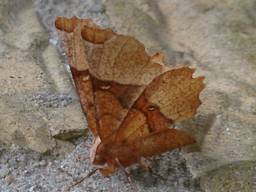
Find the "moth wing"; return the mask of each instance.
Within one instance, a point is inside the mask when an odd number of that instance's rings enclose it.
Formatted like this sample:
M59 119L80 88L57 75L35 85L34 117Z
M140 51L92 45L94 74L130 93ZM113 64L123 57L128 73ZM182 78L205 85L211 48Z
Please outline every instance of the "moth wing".
M93 120L90 127L98 134L103 142L118 128L131 107L143 90L146 85L156 76L162 73L165 69L161 63L162 55L149 56L146 52L144 45L132 37L117 34L109 29L100 29L90 20L84 20L76 18L71 19L60 17L55 22L57 28L70 34L71 33L73 38L78 40L70 42L68 46L76 59L70 61L71 69L82 104L83 107L88 114L91 114ZM84 71L89 72L89 84L84 85L83 81ZM87 87L88 91L84 91ZM83 104L87 102L90 104Z
M87 115L89 125L94 133L98 134L104 143L109 143L110 137L115 138L133 140L139 137L143 137L153 131L165 129L172 123L193 116L200 103L198 96L203 87L202 82L202 77L195 79L192 78L193 70L186 67L175 69L164 67L163 62L163 54L158 53L153 56L148 56L143 45L134 38L127 36L119 35L108 29L100 29L90 20L83 20L75 18L58 18L56 21L56 27L61 30L66 32L66 37L69 36L66 47L74 80L79 94L82 106Z
M176 129L170 128L172 129L167 129L153 133L149 135L143 139L138 140L134 142L135 147L139 148L138 153L139 151L138 156L145 156L143 157L151 156L163 153L170 150L183 147L183 146L195 143L195 139L189 135L189 134L184 131ZM130 144L131 148L133 148Z
M118 159L123 166L128 166L132 164L137 163L140 159L142 157L148 157L161 154L165 152L191 144L195 143L195 140L189 135L185 132L181 130L175 129L166 129L160 131L151 133L145 137L143 138L138 138L131 143L125 143L119 146L115 147L113 147L110 151L111 155L114 157L118 158Z
M195 115L197 109L201 103L199 95L204 86L203 81L203 77L192 78L194 70L187 67L181 67L172 69L171 69L159 75L148 85L132 107L117 131L108 139L110 144L111 142L116 144L124 142L132 143L136 139L145 137L151 133L156 132L170 128L173 123L189 118Z
M81 107L86 116L89 127L95 136L97 134L96 115L93 107L94 105L94 98L93 94L92 81L89 73L88 56L86 53L90 50L89 46L83 43L83 40L81 34L81 30L84 26L89 25L93 25L92 21L88 19L81 20L75 17L68 19L62 17L58 17L55 22L55 26L59 31L59 35L64 45L65 50L74 82L76 87L77 92L80 98Z
M92 79L95 112L97 125L97 131L103 143L107 143L110 136L117 130L127 114L129 110L151 80L167 69L160 63L156 62L157 58L154 56L150 56L146 53L144 45L132 37L117 34L112 31L112 37L109 29L102 29L85 26L82 31L82 36L86 44L89 42L92 49L88 56L89 71ZM98 39L106 39L103 41ZM100 38L104 36L105 38Z
M195 70L185 66L183 67L175 68L163 73L159 77L155 78L145 90L143 95L149 104L148 109L149 111L151 106L154 108L159 109L162 114L173 122L177 122L193 117L201 103L199 96L201 92L205 86L203 82L204 78L203 76L193 78L193 74Z

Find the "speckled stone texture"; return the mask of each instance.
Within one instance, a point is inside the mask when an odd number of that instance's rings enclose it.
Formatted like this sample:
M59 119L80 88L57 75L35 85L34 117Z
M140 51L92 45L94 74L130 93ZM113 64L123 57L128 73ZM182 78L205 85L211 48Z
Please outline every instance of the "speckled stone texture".
M38 153L21 149L19 147L15 146L7 150L1 147L1 157L0 161L1 165L5 165L5 167L0 167L0 175L5 174L0 180L0 191L32 191L38 192L51 191L55 192L60 191L64 191L72 184L81 177L84 176L93 169L89 161L88 145L91 144L91 139L80 138L74 144L76 145L76 149L64 157L63 156L59 157L54 154L42 155ZM71 191L81 192L84 191L132 191L136 190L145 192L148 191L179 191L181 192L200 191L198 183L196 180L192 181L191 176L186 168L185 161L177 150L152 159L152 162L154 174L148 172L136 166L130 168L132 183L129 183L124 173L120 171L116 174L110 177L106 178L97 173L82 183L71 189ZM7 180L11 175L13 178L12 182L8 184Z
M75 139L85 132L86 125L68 72L65 68L65 57L59 44L57 35L53 24L55 16L59 15L66 16L92 17L99 25L113 28L121 32L120 27L106 15L106 6L100 1L37 1L33 2L28 0L18 1L12 1L4 1L1 5L4 21L0 26L4 37L1 41L1 59L5 59L2 66L1 85L4 90L1 94L1 134L0 141L6 144L1 146L0 167L0 191L63 191L75 181L93 169L89 161L88 147L91 143L92 137ZM152 159L154 174L147 172L141 168L136 166L130 168L131 176L133 183L129 183L124 173L120 171L112 177L104 178L98 173L79 185L71 189L71 191L134 191L135 187L139 191L201 191L199 186L198 179L193 179L187 168L185 160L180 151L174 151ZM160 48L161 44L157 35L148 31L151 25L148 15L142 20L134 21L135 27L129 31L130 35L136 35L136 32L144 22L149 27L144 30L145 37L140 40L145 41L150 51ZM143 37L137 33L139 39ZM140 16L140 10L136 14Z
M134 191L134 185L139 191L212 192L252 192L256 191L256 82L255 39L256 29L255 0L214 0L161 0L157 1L145 0L132 1L122 0L35 0L1 0L0 5L0 132L0 149L0 191L63 191L73 182L93 169L88 158L88 148L92 139L91 135L85 138L87 126L68 72L65 58L53 24L55 16L67 16L92 17L99 26L112 28L120 33L132 35L144 43L150 53L160 49L166 53L167 64L185 63L197 69L196 75L206 75L206 88L201 96L203 102L196 117L178 125L193 134L198 141L197 146L189 147L181 151L176 150L151 159L155 174L149 173L136 166L129 168L133 184L128 183L122 171L109 178L104 178L97 173L70 191Z

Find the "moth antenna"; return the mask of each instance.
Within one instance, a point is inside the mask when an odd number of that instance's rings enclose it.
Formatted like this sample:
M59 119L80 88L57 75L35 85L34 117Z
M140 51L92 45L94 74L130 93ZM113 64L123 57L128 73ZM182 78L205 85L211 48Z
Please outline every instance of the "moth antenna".
M72 188L77 185L81 183L86 179L90 177L94 174L96 173L96 171L100 170L97 168L93 170L86 175L87 176L82 177L77 181L66 189L65 192L69 192L71 189Z
M115 160L120 169L121 169L126 176L129 183L133 182L132 181L130 177L130 173L128 173L124 166L121 164L118 158L115 159Z
M128 181L131 185L135 192L139 191L138 190L137 186L135 184L131 178L131 176L129 172L127 172L127 170L125 168L120 162L118 158L115 159L115 160L120 169L122 170L126 177Z

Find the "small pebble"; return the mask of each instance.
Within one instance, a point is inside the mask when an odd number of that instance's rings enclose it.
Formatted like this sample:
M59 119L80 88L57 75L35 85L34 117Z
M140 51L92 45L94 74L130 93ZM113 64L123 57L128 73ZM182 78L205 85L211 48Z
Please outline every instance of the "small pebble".
M17 169L18 165L18 163L16 159L17 158L13 158L8 161L9 167L11 167L13 169Z
M9 186L14 180L14 179L13 175L10 174L5 177L5 181Z
M4 178L5 176L9 174L9 170L7 166L5 165L0 165L0 178Z
M46 161L45 160L41 160L43 161L40 161L39 165L41 166L45 166L46 165Z
M102 12L104 9L102 5L100 4L96 4L94 5L90 8L90 12Z

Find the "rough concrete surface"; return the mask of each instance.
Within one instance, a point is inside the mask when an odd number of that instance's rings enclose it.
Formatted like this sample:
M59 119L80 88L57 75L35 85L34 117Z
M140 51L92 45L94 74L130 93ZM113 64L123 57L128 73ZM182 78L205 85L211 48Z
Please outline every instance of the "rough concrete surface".
M67 16L92 17L100 26L109 27L121 33L135 36L144 43L150 53L160 49L168 55L166 59L169 64L185 63L197 69L197 74L206 76L206 88L201 96L203 103L194 119L176 125L192 133L197 140L197 145L178 151L169 152L160 156L152 158L152 162L154 174L147 172L136 166L130 168L133 184L129 183L122 171L109 178L103 178L98 172L81 184L71 189L71 191L135 191L168 191L187 192L200 191L215 192L219 191L228 192L251 192L256 191L256 83L256 46L255 42L256 28L255 0L213 0L161 0L157 1L143 0L134 1L118 0L34 0L1 0L0 5L0 167L0 191L63 191L73 182L92 170L88 157L88 147L92 140L91 135L85 138L87 126L79 105L68 71L65 58L53 25L55 16Z
M58 142L51 137L56 136L61 137L65 131L69 130L70 137L84 134L86 126L83 115L81 113L78 99L75 95L71 85L68 74L61 61L55 47L49 43L50 34L44 29L37 17L34 5L32 1L1 1L1 21L0 25L1 37L0 45L1 49L0 56L0 84L1 88L0 99L0 128L1 130L0 141L6 144L15 143L27 148L43 153L53 149Z
M256 91L255 87L256 81L255 69L256 60L248 55L254 55L256 47L254 42L256 29L254 22L256 18L253 10L256 4L256 1L182 1L171 1L163 0L158 2L159 8L165 16L165 21L170 31L170 41L173 49L188 54L194 62L191 66L196 66L198 70L198 74L204 74L206 77L206 88L202 95L203 105L200 107L199 114L196 118L181 125L188 129L192 129L198 140L198 147L200 151L195 153L188 153L186 156L187 162L191 169L193 176L198 177L216 169L221 166L224 169L238 162L245 165L249 162L250 168L255 170L256 150L256 113L255 109L256 99ZM205 184L211 181L207 174L206 179L202 176L201 184L206 191L218 191L220 184L223 188L222 191L256 191L255 185L241 184L241 189L238 184L237 189L231 184L234 180L226 178L225 183L213 185ZM255 183L256 176L249 172L245 171L236 177L240 178L241 182L246 180L250 183ZM227 172L229 178L233 176L233 172ZM218 174L220 172L211 172L211 177L214 173ZM221 177L216 175L213 177Z

